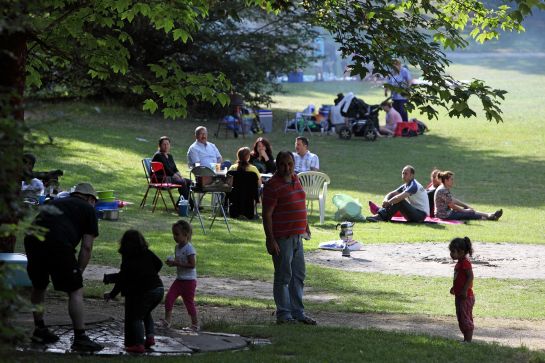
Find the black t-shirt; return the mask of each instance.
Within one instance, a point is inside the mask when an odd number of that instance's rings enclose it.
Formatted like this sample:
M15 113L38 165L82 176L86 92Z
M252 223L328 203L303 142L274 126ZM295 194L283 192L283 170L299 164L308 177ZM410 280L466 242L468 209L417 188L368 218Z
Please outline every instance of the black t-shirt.
M162 282L158 274L162 267L163 263L151 250L147 249L141 253L130 255L122 255L122 260L120 269L115 286L110 293L112 298L116 296L120 291L123 296L136 296L141 295L152 289L163 286Z
M52 245L67 246L74 248L78 245L85 234L94 236L98 236L98 222L94 208L87 201L75 196L53 200L52 202L43 206L41 212L36 218L34 223L49 229L45 237L45 241Z
M168 158L163 154L158 151L154 155L152 159L152 161L156 162L160 162L163 164L165 172L166 172L166 176L170 177L179 172L175 162L171 154L168 154ZM164 173L160 172L159 172L157 176L158 178L162 178Z

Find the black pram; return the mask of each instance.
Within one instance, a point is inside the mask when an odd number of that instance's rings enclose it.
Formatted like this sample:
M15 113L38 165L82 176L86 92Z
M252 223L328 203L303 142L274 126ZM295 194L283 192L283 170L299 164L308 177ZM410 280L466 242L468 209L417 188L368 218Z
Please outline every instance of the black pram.
M349 126L345 125L340 127L338 131L340 138L346 140L350 139L352 135L365 137L367 140L372 141L376 140L379 126L379 121L378 116L380 109L380 105L368 105L363 100L356 97L350 93L345 97L341 92L335 100L336 107L340 107L340 114L348 119ZM345 105L349 102L348 106Z

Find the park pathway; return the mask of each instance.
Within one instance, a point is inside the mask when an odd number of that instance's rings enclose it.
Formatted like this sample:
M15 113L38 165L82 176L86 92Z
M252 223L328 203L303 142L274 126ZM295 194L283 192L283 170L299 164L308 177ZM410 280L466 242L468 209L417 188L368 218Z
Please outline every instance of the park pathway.
M408 333L426 334L459 340L461 337L455 317L442 317L424 315L361 313L312 312L312 316L316 318L321 326L336 326L364 329L372 328L389 331L396 331ZM483 318L477 317L475 321L476 329L474 339L477 342L497 343L503 345L514 347L524 346L534 350L545 350L545 320L523 320L517 319ZM249 280L237 280L226 278L199 277L199 294L222 297L247 297L272 300L272 284L268 282ZM258 309L204 306L200 307L203 322L210 321L221 321L254 324L267 324L274 323L272 301L270 309ZM102 280L104 273L116 272L116 268L94 265L89 265L83 277L90 280ZM326 295L313 292L312 288L305 288L305 299L318 302L334 301L337 297L331 293ZM174 319L184 319L183 309L175 309ZM173 276L163 276L163 282L168 288L173 280ZM108 308L101 302L88 301L89 305L99 304L101 309Z

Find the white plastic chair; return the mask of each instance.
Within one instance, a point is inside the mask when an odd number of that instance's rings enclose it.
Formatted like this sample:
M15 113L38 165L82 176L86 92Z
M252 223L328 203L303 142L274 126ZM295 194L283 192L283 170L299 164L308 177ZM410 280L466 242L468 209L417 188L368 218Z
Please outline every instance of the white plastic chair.
M307 204L307 210L309 202L311 206L311 213L312 215L313 203L314 199L319 201L320 218L320 224L323 224L324 220L325 210L325 204L327 192L327 187L330 182L329 176L324 173L315 171L309 171L305 172L298 173L298 177L304 190L306 194Z

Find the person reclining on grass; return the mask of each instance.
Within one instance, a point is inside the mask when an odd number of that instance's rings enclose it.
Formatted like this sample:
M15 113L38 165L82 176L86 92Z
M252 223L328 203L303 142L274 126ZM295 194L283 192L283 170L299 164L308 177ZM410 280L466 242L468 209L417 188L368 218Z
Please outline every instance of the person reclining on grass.
M468 205L452 196L450 189L453 185L454 181L454 173L450 171L439 172L438 176L442 183L437 189L434 197L435 213L435 217L444 219L457 220L497 220L503 215L503 210L500 209L493 213L488 213L476 211Z
M412 166L408 165L402 169L402 178L404 182L400 187L386 195L381 207L375 215L367 217L367 221L372 222L387 221L391 220L392 216L398 211L410 222L423 222L429 214L429 204L426 191L423 186L414 179L415 171Z

